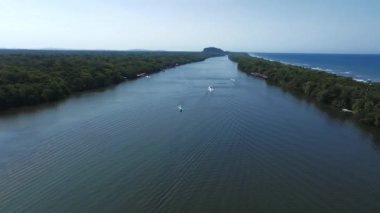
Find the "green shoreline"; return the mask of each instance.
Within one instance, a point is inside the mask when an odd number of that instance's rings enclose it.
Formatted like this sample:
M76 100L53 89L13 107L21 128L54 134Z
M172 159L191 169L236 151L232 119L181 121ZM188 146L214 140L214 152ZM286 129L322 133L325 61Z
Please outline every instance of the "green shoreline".
M286 90L300 94L304 97L317 103L326 105L338 111L352 114L355 119L361 123L380 128L380 83L368 83L355 81L352 78L340 76L322 71L318 71L307 68L291 65L284 64L251 56L245 53L234 53L229 55L230 60L237 63L239 70L248 74L264 79L269 83L280 87Z
M144 76L139 74L143 73L147 75L180 65L202 61L208 58L221 55L217 54L200 52L142 52L98 51L45 51L23 50L2 50L0 53L0 111L58 101L68 97L72 94L80 92L103 88L123 82L127 80L131 80Z

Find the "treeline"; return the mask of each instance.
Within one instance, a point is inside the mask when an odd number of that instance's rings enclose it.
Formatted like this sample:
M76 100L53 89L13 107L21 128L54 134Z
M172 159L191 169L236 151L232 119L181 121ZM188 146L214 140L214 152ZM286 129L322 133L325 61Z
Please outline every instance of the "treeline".
M216 55L192 52L133 52L79 51L41 51L19 50L0 50L0 110L9 108L36 104L51 101L59 100L75 92L99 88L118 83L128 79L134 79L138 73L144 73L148 74L179 65L203 60Z
M247 73L256 72L268 76L268 82L281 87L290 91L295 92L318 103L330 106L338 110L346 109L351 111L356 119L363 123L374 126L380 127L380 83L372 83L358 82L348 77L344 77L322 71L318 71L307 68L274 62L259 58L252 57L247 54L233 54L229 55L230 60L238 63L238 68L242 71Z

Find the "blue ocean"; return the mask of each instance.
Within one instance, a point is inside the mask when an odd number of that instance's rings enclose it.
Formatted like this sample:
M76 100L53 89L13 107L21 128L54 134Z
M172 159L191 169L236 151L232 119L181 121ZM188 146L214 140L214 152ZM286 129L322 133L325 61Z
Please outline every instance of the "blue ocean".
M263 58L289 64L311 68L317 70L321 70L333 73L339 75L351 77L358 81L365 81L380 82L380 54L306 54L284 53L251 53L252 56L262 57Z

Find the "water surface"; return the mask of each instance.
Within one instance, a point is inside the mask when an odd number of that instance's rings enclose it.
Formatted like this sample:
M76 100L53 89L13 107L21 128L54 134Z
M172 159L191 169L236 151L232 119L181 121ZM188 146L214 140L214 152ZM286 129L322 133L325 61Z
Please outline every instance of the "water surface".
M0 212L254 212L380 212L380 155L374 135L355 126L351 121L332 118L311 104L295 98L279 89L238 71L235 64L224 57L218 57L168 70L142 79L125 83L101 92L84 93L52 106L37 110L12 113L0 116ZM211 94L206 90L212 84L215 89ZM176 108L180 104L184 108L182 113Z
M310 54L288 53L252 53L252 55L262 57L268 59L290 64L306 67L318 70L322 70L334 73L338 75L344 76L351 77L356 80L361 81L365 81L380 82L380 54Z

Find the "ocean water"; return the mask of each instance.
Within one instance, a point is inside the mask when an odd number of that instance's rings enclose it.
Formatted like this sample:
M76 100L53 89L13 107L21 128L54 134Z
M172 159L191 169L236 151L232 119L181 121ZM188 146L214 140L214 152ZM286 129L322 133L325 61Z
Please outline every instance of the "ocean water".
M380 54L306 54L284 53L251 53L252 56L256 56L271 60L278 61L284 63L291 64L334 73L338 75L351 77L356 80L361 81L367 81L380 82Z

